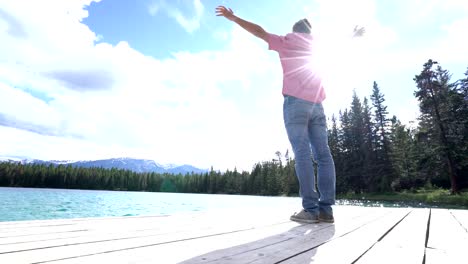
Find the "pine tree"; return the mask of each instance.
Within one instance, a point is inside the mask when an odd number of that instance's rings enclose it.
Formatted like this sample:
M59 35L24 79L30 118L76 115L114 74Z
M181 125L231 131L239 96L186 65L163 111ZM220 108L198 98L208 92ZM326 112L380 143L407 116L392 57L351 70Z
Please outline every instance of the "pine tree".
M387 108L384 104L385 100L384 96L381 92L378 85L375 81L373 84L373 91L371 96L372 104L375 110L375 136L376 160L375 173L381 176L379 187L379 191L386 191L390 190L392 182L396 176L394 172L390 157L390 148L389 131L390 127L389 120L387 117L388 113Z
M374 192L378 189L374 187L379 185L376 184L377 176L375 166L375 142L374 123L372 119L371 107L369 105L368 100L365 96L363 103L363 127L364 149L363 147L364 155L364 164L363 169L365 177L365 182L368 187L369 191Z
M449 140L453 142L452 145L454 149L454 156L460 188L468 187L468 69L465 73L465 78L458 81L454 87L455 88L449 92L449 100L451 107L450 112L453 118L449 122Z
M336 167L336 189L338 193L343 193L351 190L355 192L359 192L358 188L354 184L351 177L351 160L352 138L351 134L350 121L347 108L343 112L339 112L341 127L339 134L339 147L341 154L341 164Z
M335 116L336 115L332 115L331 122L332 120L332 128L328 130L328 140L330 149L336 165L337 165L341 164L340 155L341 152L339 144L339 140L337 122Z
M458 193L459 191L456 162L455 163L454 147L453 142L450 138L450 126L456 118L451 111L452 106L450 103L450 93L454 91L454 85L450 83L450 74L434 61L430 60L424 64L424 67L420 74L415 76L414 80L417 85L417 89L414 94L420 103L421 119L425 124L430 126L427 132L429 137L433 137L433 148L436 153L440 155L446 166L451 186L451 193Z
M287 195L297 195L299 192L299 185L297 177L295 171L295 163L294 159L290 158L289 154L289 150L286 150L285 155L285 159L286 163L283 169L283 174L281 186L282 186L283 193Z
M468 104L468 68L465 73L465 78L460 80L459 81L460 87L459 85L459 90L462 94L464 98L465 104Z
M368 187L370 187L366 185L367 179L365 178L369 175L364 175L363 171L365 159L364 155L365 151L364 142L365 142L364 135L364 127L363 108L360 100L354 91L350 110L349 113L350 122L351 140L351 151L350 156L352 164L351 167L351 175L353 184L356 192L368 191Z
M391 159L397 176L396 180L392 184L392 190L399 191L402 189L409 189L415 186L414 181L416 177L416 159L414 148L415 143L412 130L403 125L395 116L392 119L391 141L392 143L391 151Z
M380 89L376 82L374 82L373 87L373 92L371 96L372 103L375 110L375 115L376 127L377 131L376 133L378 137L377 140L378 145L377 146L378 149L383 149L384 153L389 153L389 142L388 137L389 121L390 121L387 117L388 113L387 108L383 103L385 102L384 95L380 91Z

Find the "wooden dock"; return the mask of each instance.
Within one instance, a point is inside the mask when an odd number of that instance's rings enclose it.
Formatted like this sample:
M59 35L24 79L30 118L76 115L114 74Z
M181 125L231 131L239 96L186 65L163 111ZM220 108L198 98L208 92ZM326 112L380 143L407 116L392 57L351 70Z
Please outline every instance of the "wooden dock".
M379 208L348 206L335 206L335 224L322 223L302 225L289 221L289 216L292 212L290 208L263 208L245 210L186 213L163 216L80 219L35 221L0 222L0 264L41 263L67 264L74 263L275 263L390 263L394 264L417 263L435 264L446 263L466 263L468 246L468 210L393 208Z

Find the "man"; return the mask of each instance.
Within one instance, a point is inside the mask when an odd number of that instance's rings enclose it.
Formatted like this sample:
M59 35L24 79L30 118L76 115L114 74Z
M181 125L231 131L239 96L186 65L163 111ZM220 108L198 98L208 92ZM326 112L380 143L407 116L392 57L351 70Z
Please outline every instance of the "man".
M314 45L314 39L311 33L311 25L307 19L302 19L295 23L292 29L293 33L289 33L285 36L280 36L266 32L262 27L234 15L233 11L223 6L217 6L216 11L217 16L222 16L236 23L252 34L268 43L270 50L278 51L283 71L283 87L282 92L284 96L283 115L286 129L295 157L295 169L299 181L303 210L291 216L291 220L304 223L334 222L332 206L335 202L335 165L328 144L326 119L321 102L325 99L325 92L319 72L320 68L316 59ZM317 179L318 193L315 189L315 179L313 162L311 153L318 165ZM355 35L362 35L363 29L355 28Z

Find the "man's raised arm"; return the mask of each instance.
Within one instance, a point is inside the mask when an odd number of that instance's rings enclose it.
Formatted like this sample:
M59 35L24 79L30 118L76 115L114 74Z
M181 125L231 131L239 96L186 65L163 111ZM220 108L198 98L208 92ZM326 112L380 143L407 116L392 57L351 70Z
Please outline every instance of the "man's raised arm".
M229 9L223 6L218 6L216 9L216 15L218 16L222 16L236 23L249 32L255 36L264 40L264 41L268 42L268 33L260 26L251 22L245 20L241 18L236 16L230 8Z

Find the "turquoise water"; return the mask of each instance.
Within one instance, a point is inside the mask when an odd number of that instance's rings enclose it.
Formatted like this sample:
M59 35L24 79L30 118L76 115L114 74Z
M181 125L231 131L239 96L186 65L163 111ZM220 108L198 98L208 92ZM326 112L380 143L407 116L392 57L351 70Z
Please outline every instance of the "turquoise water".
M23 188L6 188L0 187L0 221L38 220L51 219L94 217L157 215L171 214L179 212L206 211L215 209L258 208L265 208L279 206L289 206L293 212L301 207L301 199L296 197L275 197L235 195L191 194L142 192L108 191L55 189ZM420 203L395 203L371 201L338 200L337 205L379 206L377 207L429 207Z
M205 211L215 209L257 207L273 207L280 204L291 206L292 210L300 207L301 203L299 198L287 197L273 197L226 195L194 194L161 193L139 192L107 191L53 189L19 188L0 188L0 221L36 220L91 217L128 216L172 214L172 213L194 211Z

